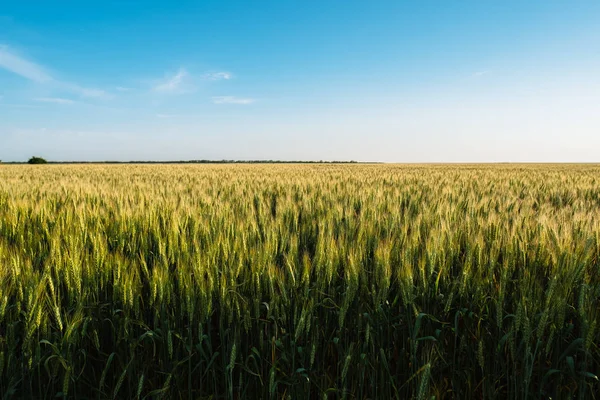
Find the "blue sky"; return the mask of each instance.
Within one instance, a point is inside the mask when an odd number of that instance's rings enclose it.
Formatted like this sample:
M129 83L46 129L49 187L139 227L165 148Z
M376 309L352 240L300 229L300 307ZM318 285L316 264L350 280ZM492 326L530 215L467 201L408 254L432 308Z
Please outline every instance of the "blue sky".
M551 161L600 162L600 3L596 1L363 1L244 1L162 2L148 0L123 2L7 1L0 8L0 160L19 161L36 154L52 160L146 160L225 159L341 160L401 162L488 162Z

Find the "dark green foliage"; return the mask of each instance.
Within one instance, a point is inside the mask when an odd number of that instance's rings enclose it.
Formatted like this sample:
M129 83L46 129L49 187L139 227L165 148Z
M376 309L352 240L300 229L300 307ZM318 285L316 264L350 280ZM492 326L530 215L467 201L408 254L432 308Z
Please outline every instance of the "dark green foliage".
M28 164L46 164L47 162L44 158L33 156L35 157L31 157L28 161Z

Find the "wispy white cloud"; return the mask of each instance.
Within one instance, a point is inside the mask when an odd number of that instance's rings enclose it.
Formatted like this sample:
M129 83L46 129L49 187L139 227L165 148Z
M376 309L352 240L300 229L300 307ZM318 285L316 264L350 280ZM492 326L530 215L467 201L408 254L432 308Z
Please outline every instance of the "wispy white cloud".
M39 65L33 62L29 61L10 50L8 46L4 45L0 45L0 67L21 76L30 80L42 83L49 82L53 80L47 71Z
M202 81L214 81L229 80L233 78L233 74L227 71L211 72L205 73L201 75L194 75L189 72L184 67L180 67L176 72L166 76L162 79L153 82L152 91L165 94L181 94L195 92L198 88L198 84Z
M5 103L1 103L0 101L0 106L2 107L21 108L37 108L41 107L40 105L22 104Z
M154 86L154 91L166 93L180 93L189 91L191 88L188 81L189 74L186 69L180 68L176 74L171 76L167 77L163 80Z
M127 92L132 90L131 88L120 86L115 87L116 90L122 92Z
M41 98L36 98L33 100L40 102L52 103L59 104L73 104L76 102L75 101L68 99L56 97L43 97Z
M212 97L212 102L215 104L240 104L245 105L254 103L256 100L252 98L241 98L234 96L215 96L217 97Z
M492 71L486 70L482 70L484 71L478 71L473 73L472 76L475 77L480 77L488 74Z
M60 83L59 86L65 89L82 97L91 98L111 98L112 96L104 90L95 88L82 87L82 86L76 84L66 83Z
M65 82L53 78L47 70L42 66L26 59L13 51L7 45L0 45L0 68L2 68L32 81L42 84L54 85L57 89L71 92L83 97L96 98L107 98L112 97L105 91L100 89L84 87L73 83Z
M232 79L233 75L229 72L221 72L207 73L202 76L206 80L216 81L219 80L227 80Z

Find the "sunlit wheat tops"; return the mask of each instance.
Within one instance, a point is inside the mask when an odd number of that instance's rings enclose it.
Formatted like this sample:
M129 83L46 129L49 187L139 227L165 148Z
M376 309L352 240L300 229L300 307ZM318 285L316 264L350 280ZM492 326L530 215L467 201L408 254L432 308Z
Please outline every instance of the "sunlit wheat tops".
M600 390L597 375L600 371L600 167L571 165L423 166L381 165L195 165L63 166L0 166L0 394L7 399L27 398L346 399L461 399L592 398Z

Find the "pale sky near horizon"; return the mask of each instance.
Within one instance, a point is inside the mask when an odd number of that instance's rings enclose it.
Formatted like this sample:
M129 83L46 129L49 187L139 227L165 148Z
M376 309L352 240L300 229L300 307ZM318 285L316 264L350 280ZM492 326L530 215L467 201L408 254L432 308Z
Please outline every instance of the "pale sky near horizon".
M125 2L5 1L0 7L0 161L22 161L36 155L55 161L235 159L340 160L401 162L600 162L600 1L389 1L265 1L258 2L234 1Z

